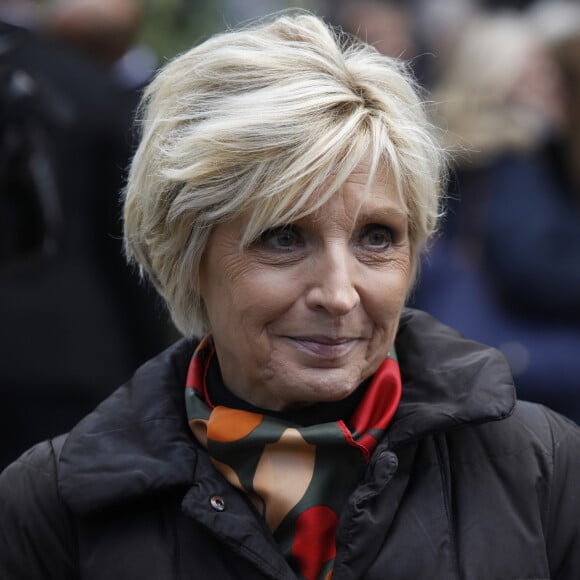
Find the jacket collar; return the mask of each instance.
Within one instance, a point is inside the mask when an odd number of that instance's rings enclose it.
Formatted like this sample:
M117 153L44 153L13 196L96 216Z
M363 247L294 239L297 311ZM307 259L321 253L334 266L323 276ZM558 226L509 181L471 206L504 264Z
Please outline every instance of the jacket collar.
M513 413L516 402L516 395L510 368L502 354L495 349L467 339L422 311L405 309L401 317L396 343L396 349L402 374L403 390L401 403L387 433L390 445L394 447L432 434L449 431L471 424L478 424L505 419Z
M73 428L63 446L59 461L59 490L64 500L74 513L85 514L109 505L147 494L153 490L192 484L196 463L197 447L187 423L185 411L184 392L187 368L195 346L189 341L183 339L139 368L129 381L101 403L96 409Z
M193 485L199 448L188 428L184 405L184 388L188 365L196 344L183 339L140 368L128 383L115 392L72 430L65 443L59 461L59 489L64 500L74 513L84 514L169 487ZM508 365L497 351L466 339L420 311L406 310L402 314L396 345L403 381L403 394L399 408L387 431L388 445L395 447L430 434L447 431L469 424L500 420L510 415L515 405L515 393Z

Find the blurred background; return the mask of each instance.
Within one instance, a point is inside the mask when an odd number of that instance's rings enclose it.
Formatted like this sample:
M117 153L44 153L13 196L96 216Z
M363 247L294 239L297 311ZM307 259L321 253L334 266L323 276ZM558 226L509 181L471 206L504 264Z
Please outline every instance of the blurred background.
M580 423L580 3L576 0L495 1L489 0L310 0L287 2L280 0L0 0L0 469L36 441L66 431L133 373L136 367L178 338L158 297L123 263L119 196L137 137L133 119L141 91L159 66L178 53L231 26L290 7L308 9L375 45L381 52L407 61L424 92L430 115L450 155L451 167L441 230L422 265L420 279L408 304L428 311L469 337L499 348L511 364L520 398L542 402Z

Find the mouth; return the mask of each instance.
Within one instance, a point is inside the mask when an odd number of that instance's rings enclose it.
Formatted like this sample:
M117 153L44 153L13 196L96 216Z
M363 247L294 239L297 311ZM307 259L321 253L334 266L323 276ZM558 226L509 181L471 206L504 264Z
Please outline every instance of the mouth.
M329 359L336 359L347 355L360 341L360 337L339 337L317 336L302 336L298 337L285 337L292 343L301 350L320 358Z

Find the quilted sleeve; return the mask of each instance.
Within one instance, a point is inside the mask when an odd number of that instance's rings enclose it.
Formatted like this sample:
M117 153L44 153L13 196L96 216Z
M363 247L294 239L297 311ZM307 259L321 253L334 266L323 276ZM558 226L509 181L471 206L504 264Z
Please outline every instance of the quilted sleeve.
M0 475L0 577L4 580L71 580L77 577L76 568L76 552L73 526L66 509L59 498L56 481L56 457L53 442L46 441L33 447L5 469Z
M573 578L580 578L580 428L560 415L549 413L548 418L551 426L553 447L553 462L552 483L549 496L549 506L546 537L551 576L555 580L569 580Z

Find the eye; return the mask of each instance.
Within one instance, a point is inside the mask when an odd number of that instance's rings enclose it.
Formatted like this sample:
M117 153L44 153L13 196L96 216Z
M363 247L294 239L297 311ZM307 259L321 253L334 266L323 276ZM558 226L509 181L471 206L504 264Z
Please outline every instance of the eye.
M389 248L393 240L392 230L386 226L378 224L367 224L362 230L359 237L359 243L367 248L374 250L385 250Z
M291 251L302 246L304 242L299 230L293 226L280 226L282 227L271 228L262 233L259 238L259 244L264 248L276 251Z

